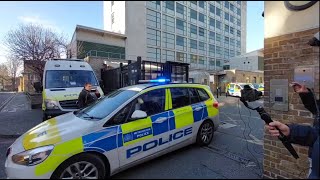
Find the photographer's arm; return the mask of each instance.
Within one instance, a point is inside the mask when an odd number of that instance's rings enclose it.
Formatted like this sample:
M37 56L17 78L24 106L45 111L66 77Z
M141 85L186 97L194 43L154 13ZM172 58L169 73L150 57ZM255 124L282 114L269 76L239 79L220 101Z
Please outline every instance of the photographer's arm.
M316 130L317 129L310 126L309 126L294 124L292 124L288 125L288 126L290 130L290 133L288 137L290 142L296 144L298 144L304 146L308 146L312 147L318 136L318 134Z

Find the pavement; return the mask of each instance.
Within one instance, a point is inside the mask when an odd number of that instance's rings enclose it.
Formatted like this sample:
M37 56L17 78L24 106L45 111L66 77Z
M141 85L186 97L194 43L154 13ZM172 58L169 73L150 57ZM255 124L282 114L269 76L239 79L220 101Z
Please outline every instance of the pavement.
M195 145L191 145L129 169L113 176L112 179L144 179L165 178L180 179L178 178L225 179L237 178L246 179L256 179L262 177L263 141L262 142L264 123L259 117L258 113L247 110L237 98L231 97L219 96L218 98L220 109L220 118L221 124L219 129L215 133L212 143L207 147L199 147ZM30 103L24 94L17 93L7 106L0 111L0 178L6 178L4 171L5 153L7 148L12 144L16 137L5 136L1 136L1 134L10 135L18 135L25 132L42 121L42 114L41 109L33 110L30 109Z

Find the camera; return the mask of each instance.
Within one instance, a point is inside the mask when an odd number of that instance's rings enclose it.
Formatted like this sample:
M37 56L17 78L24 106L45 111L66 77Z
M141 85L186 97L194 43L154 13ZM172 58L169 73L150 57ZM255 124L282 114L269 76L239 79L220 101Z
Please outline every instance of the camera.
M248 101L250 102L258 100L262 96L262 92L255 89L254 89L248 85L244 85L244 87L241 91L241 99L244 101Z

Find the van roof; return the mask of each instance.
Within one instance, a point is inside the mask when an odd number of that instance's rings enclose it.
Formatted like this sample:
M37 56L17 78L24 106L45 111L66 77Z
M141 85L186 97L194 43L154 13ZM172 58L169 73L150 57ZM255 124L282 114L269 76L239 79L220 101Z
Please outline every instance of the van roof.
M46 62L45 66L45 70L87 70L92 71L92 67L86 62L82 60L64 59L60 59L58 60L50 60Z

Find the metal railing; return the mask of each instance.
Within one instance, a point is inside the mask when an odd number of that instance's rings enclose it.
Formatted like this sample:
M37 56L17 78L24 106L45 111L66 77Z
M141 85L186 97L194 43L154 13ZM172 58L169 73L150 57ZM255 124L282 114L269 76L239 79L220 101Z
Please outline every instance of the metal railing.
M103 51L91 50L90 51L89 50L87 54L86 52L86 57L90 56L93 57L104 57L112 59L125 59L125 54L123 53L116 53Z

